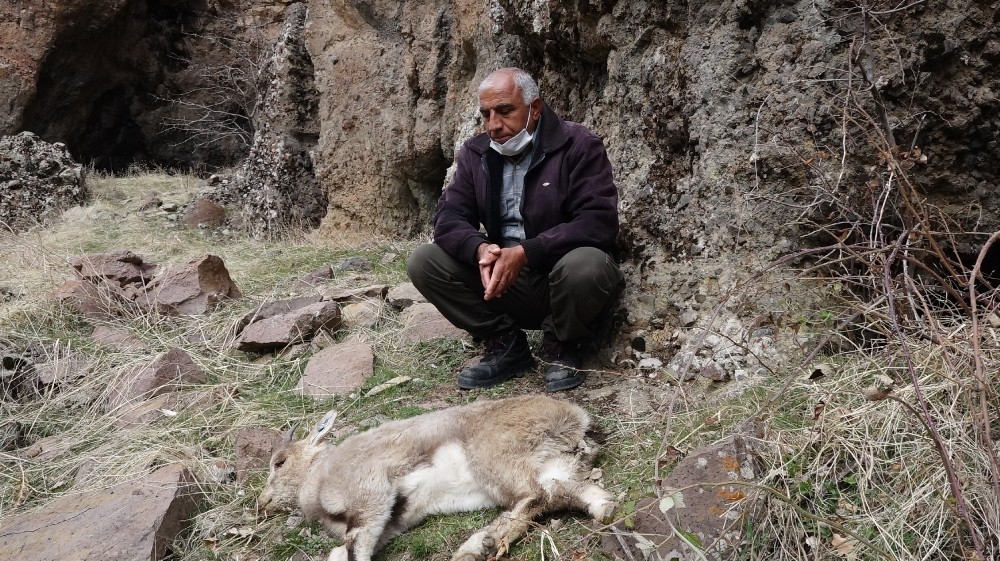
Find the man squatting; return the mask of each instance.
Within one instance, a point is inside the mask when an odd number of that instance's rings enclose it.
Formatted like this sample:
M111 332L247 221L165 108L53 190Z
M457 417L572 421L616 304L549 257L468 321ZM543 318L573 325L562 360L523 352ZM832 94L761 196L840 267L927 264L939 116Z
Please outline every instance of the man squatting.
M542 356L547 365L545 390L560 391L580 386L586 374L581 369L583 346L595 337L600 321L618 294L624 278L610 255L618 232L617 191L603 141L580 124L562 120L539 96L538 84L526 71L505 67L487 76L478 87L479 109L485 131L466 141L459 153L454 178L439 199L434 220L434 243L418 247L408 260L408 273L414 285L449 321L485 343L480 363L460 370L457 385L464 389L492 387L535 367L524 329L542 329Z

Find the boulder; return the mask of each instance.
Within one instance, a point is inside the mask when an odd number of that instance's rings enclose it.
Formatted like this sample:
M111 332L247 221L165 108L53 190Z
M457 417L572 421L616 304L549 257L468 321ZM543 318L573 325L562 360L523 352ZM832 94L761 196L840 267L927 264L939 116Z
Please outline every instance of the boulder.
M49 361L35 365L36 381L43 386L50 386L62 384L84 376L89 368L88 362L81 356L72 354L62 357L56 357Z
M214 255L206 255L195 258L184 264L165 271L154 281L152 290L154 303L157 309L163 312L187 315L199 315L207 312L220 302L227 299L240 298L242 294L230 276L222 259Z
M747 442L741 436L734 436L721 442L703 447L690 453L673 468L661 484L661 497L665 498L663 503L651 498L638 502L634 516L634 529L627 529L621 521L603 536L604 551L612 558L654 558L643 554L638 542L656 544L653 553L658 559L675 559L679 561L724 558L740 543L743 512L742 502L750 493L748 486L740 485L738 481L753 481L756 477L756 468ZM702 550L696 553L671 530L671 525L679 531L697 538Z
M91 339L98 344L114 348L120 351L133 351L141 349L146 346L140 339L129 333L113 327L102 325L96 326L91 334Z
M78 279L69 279L57 288L56 297L60 304L79 313L92 320L112 320L115 316L115 310L121 302L121 298L114 292L99 287L91 282Z
M17 232L29 227L65 208L82 204L87 196L82 165L74 161L65 144L59 143L51 144L42 140L33 133L25 131L15 135L0 137L0 222ZM0 66L0 77L4 67Z
M323 284L324 284L332 278L333 275L332 266L326 265L301 277L296 282L296 288L301 290L304 289L314 288Z
M296 388L299 394L321 399L336 395L346 395L362 386L374 373L374 352L369 344L358 342L346 342L326 348L311 357Z
M167 554L171 544L195 513L199 491L189 471L180 464L170 464L138 480L127 481L107 489L64 495L39 508L6 519L0 530L0 561L47 561L70 558L81 561L115 560L120 561L141 561L160 560Z
M383 299L389 290L389 285L372 285L363 287L347 287L327 286L321 287L320 292L324 300L332 300L342 302L367 300L376 298Z
M321 330L337 330L341 324L341 316L340 305L336 302L321 301L281 314L275 315L263 320L251 323L243 330L236 343L237 350L253 352L265 352L283 348L298 343L309 341Z
M204 410L212 404L216 398L216 394L210 390L180 391L167 392L145 400L126 404L116 422L117 426L122 430L141 429L160 419L174 415L182 411L196 412Z

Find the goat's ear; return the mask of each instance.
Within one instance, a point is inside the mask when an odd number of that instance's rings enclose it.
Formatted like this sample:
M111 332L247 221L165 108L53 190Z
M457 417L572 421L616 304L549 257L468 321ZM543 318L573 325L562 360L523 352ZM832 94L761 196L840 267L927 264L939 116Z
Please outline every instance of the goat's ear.
M315 446L329 433L337 416L337 412L335 410L331 410L318 422L313 431L310 444Z
M289 443L293 441L295 437L295 432L297 428L299 423L295 421L290 427L284 434L282 439L283 443Z

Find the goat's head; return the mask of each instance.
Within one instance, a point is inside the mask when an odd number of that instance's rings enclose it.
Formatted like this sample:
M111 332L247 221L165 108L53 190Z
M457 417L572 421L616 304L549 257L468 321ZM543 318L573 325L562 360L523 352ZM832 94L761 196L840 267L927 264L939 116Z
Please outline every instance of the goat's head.
M257 500L258 510L266 514L276 511L291 510L297 506L300 486L310 467L324 448L323 440L332 428L337 412L330 410L305 439L295 440L296 424L289 428L279 446L276 447L271 456L269 476L265 485Z

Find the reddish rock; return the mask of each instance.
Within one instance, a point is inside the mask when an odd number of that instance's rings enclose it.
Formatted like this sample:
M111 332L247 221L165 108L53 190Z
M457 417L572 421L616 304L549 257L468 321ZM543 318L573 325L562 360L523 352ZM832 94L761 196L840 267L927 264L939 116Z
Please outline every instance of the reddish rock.
M314 288L324 284L332 278L333 275L332 266L326 265L299 278L296 283L297 288L301 289L310 288Z
M374 355L370 345L358 342L348 342L329 347L313 355L307 365L305 371L296 388L299 393L317 398L324 398L334 395L345 395L361 387L374 371Z
M146 285L153 277L157 268L156 264L146 263L143 257L126 249L116 249L108 252L89 254L75 259L72 264L82 279L97 283L104 281L111 282L120 287L130 284Z
M213 255L205 255L194 259L183 265L171 268L163 273L154 283L153 297L156 308L164 312L191 315L199 315L208 311L221 301L243 296L231 278L221 258Z
M389 285L374 285L359 288L341 287L322 287L321 293L324 300L341 301L339 302L367 300L375 298L384 299L389 289Z
M194 226L199 226L218 227L224 224L226 217L225 207L218 203L210 199L204 198L198 198L192 202L185 211L181 218L181 222L187 225Z
M236 459L236 483L242 483L250 476L255 475L268 474L270 457L275 446L281 441L282 433L274 429L248 428L237 431L235 437Z
M107 405L108 410L116 409L128 403L133 403L172 391L186 384L199 384L205 382L205 374L184 350L177 348L172 348L148 366L128 369L114 381L109 389L111 397Z
M404 344L412 344L442 338L450 338L459 339L469 337L466 332L456 327L443 317L433 304L427 303L410 305L403 313L403 328L400 334L400 342Z
M168 392L139 402L126 405L117 421L118 427L124 430L144 427L158 420L186 410L201 411L212 405L216 395L211 390L198 390L200 391Z
M130 351L142 349L145 345L142 341L129 333L112 327L100 325L95 327L91 335L91 339L99 344L117 349L121 351Z
M171 544L195 513L198 488L188 470L178 463L162 468L139 480L125 482L107 489L83 493L69 493L29 512L8 518L0 529L0 561L50 561L55 559L139 561L160 560L166 555Z
M242 317L233 327L232 332L234 337L239 335L250 324L279 315L288 313L321 301L320 295L310 295L284 300L275 301L262 304Z
M301 308L252 323L244 329L237 342L237 348L242 351L263 352L283 348L290 345L310 340L321 330L337 330L341 323L340 305L335 302L317 302Z
M117 295L106 290L102 291L98 286L88 281L76 279L66 280L57 290L56 297L61 304L70 308L92 320L106 320L114 318L112 311L112 302L118 299Z
M57 358L48 362L35 365L36 378L39 383L45 386L63 383L85 375L89 366L86 360L78 356L71 355L65 357Z

